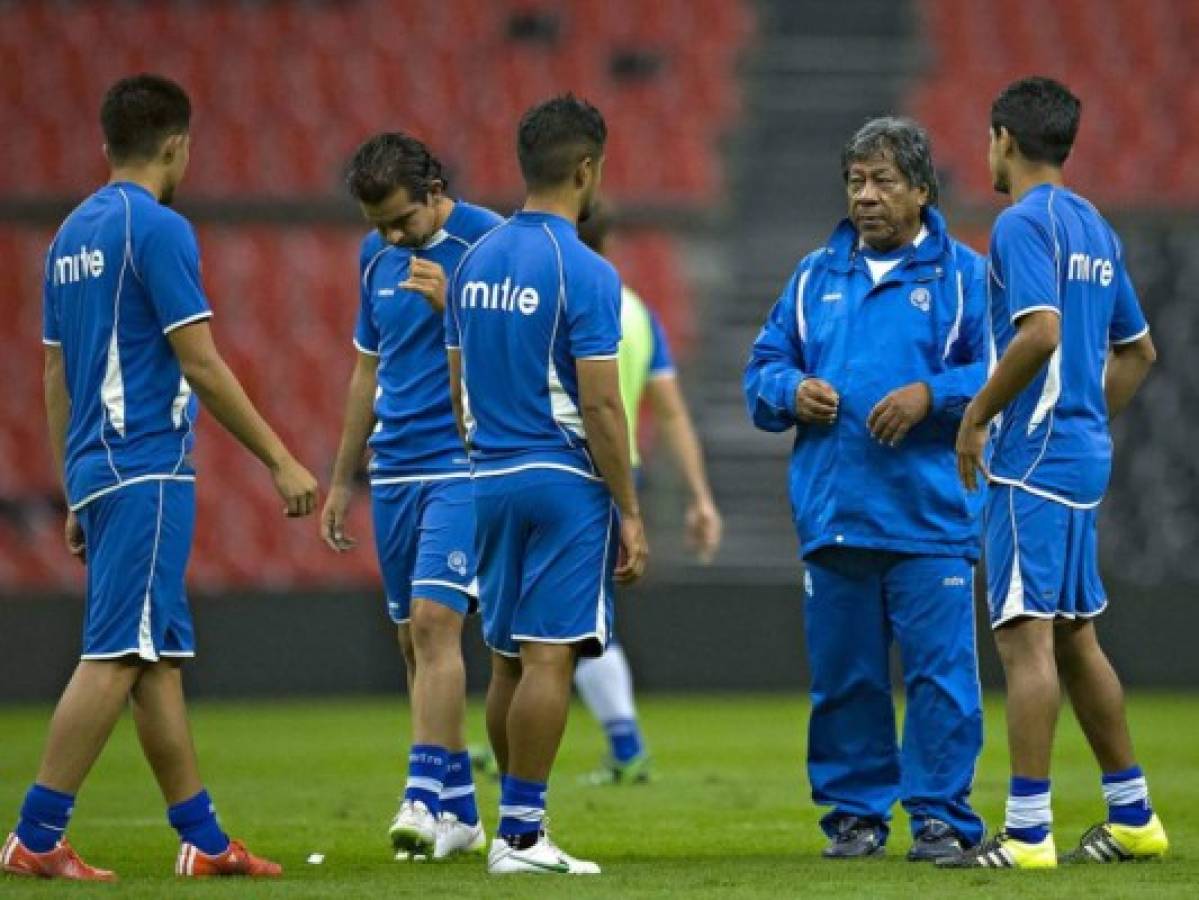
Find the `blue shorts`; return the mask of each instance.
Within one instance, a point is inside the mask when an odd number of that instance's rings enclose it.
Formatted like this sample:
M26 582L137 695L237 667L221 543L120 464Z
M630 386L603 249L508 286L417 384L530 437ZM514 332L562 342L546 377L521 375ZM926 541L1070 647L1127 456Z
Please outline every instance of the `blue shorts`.
M1108 603L1098 566L1097 508L1082 509L1049 500L1011 486L992 484L988 490L985 523L988 608L993 629L1020 617L1048 618L1091 618L1101 613Z
M476 611L477 599L474 502L469 477L372 485L371 491L375 541L391 620L400 625L411 618L411 601L414 596L439 603L463 615Z
M135 655L150 662L163 657L192 657L195 651L194 633L184 582L194 532L195 512L195 487L192 481L157 480L134 483L94 499L77 512L87 545L87 590L82 659L107 659Z
M521 642L578 644L581 656L600 656L606 648L613 624L613 573L619 546L619 519L605 483L553 469L536 468L502 476L476 477L473 482L478 523L479 575L484 639L490 648L504 655L517 656Z

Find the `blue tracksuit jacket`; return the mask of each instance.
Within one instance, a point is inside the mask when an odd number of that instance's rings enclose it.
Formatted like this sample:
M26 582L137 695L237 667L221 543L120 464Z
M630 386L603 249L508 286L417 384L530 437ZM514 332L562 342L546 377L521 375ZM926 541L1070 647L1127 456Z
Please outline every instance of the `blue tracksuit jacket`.
M962 410L986 379L988 360L985 259L948 235L943 217L934 207L923 213L927 236L875 285L860 250L858 234L848 219L837 226L827 245L803 258L755 342L745 371L744 388L749 413L757 427L774 433L797 428L790 466L790 494L802 557L832 545L927 555L953 555L978 560L978 518L983 492L968 496L960 484L952 451ZM929 415L894 448L882 445L871 437L866 424L871 409L891 390L920 380L929 385L934 401ZM828 426L797 422L794 411L795 391L804 377L819 377L834 386L841 398L837 422Z

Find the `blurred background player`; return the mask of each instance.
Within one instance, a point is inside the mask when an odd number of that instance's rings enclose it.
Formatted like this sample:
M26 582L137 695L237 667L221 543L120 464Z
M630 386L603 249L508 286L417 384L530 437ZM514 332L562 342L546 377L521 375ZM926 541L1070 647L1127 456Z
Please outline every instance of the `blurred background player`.
M969 499L956 479L953 438L965 405L986 377L985 261L951 236L938 207L938 182L926 133L910 119L882 118L869 121L846 142L840 158L849 211L824 246L801 261L753 346L744 381L748 409L755 426L774 433L796 428L790 470L790 492L805 568L805 631L812 674L807 766L814 802L833 808L820 822L830 841L823 856L842 860L883 854L893 804L899 799L908 813L913 841L907 859L927 862L980 842L984 824L968 803L983 738L972 589L981 498ZM901 651L906 701L901 748L897 746L889 660L892 638Z
M399 132L376 134L360 146L347 167L347 186L375 230L363 240L360 257L360 307L354 338L357 353L329 495L322 513L321 536L337 552L356 545L344 529L354 479L368 441L373 455L369 467L375 540L390 616L396 624L408 678L413 730L406 789L389 834L399 858L444 856L486 848L465 741L465 672L460 641L465 616L477 607L474 506L469 467L454 421L450 398L444 334L445 280L475 241L502 221L493 212L447 196L441 164L419 140Z
M1003 830L977 849L947 863L967 867L1053 868L1058 862L1051 830L1050 761L1063 681L1078 720L1100 767L1108 819L1085 833L1068 861L1101 863L1160 857L1168 847L1165 831L1150 804L1146 780L1133 752L1120 681L1098 642L1093 621L1109 603L1099 572L1097 515L1110 478L1112 447L1108 423L1131 402L1157 355L1125 264L1120 239L1092 204L1064 186L1062 168L1071 151L1080 123L1081 102L1062 83L1036 76L1012 83L992 102L989 165L994 187L1013 201L994 223L990 253L991 322L998 365L964 414L958 439L959 468L963 484L975 490L991 423L1000 414L989 465L985 533L990 617L1006 679L1011 780Z
M315 508L317 484L263 420L214 346L208 321L212 314L201 285L197 242L188 221L168 208L189 164L191 103L181 86L159 76L139 75L116 82L105 95L100 115L111 180L68 215L47 253L44 290L45 396L51 446L68 498L67 548L88 567L82 658L56 708L40 767L0 856L5 873L84 880L114 880L114 873L84 864L64 838L77 794L127 703L131 706L139 741L169 808L168 819L181 838L175 873L184 876L232 875L279 876L281 866L253 855L223 833L200 777L182 693L181 660L195 655L194 636L184 583L195 518L195 473L190 460L198 398L221 424L268 467L288 516L307 516Z
M622 282L621 297L621 339L619 347L620 388L629 427L630 455L635 477L641 479L641 461L637 438L638 415L643 396L648 398L655 425L663 436L690 495L685 517L688 542L703 564L710 562L719 548L723 525L707 478L702 449L677 377L666 335L658 316L645 305L638 294ZM579 660L575 673L575 686L590 711L604 729L609 745L608 757L601 768L587 778L595 785L646 781L650 778L649 758L636 713L631 669L623 649L614 638L601 658ZM613 219L605 206L597 203L590 216L579 224L579 237L587 246L606 258Z
M648 553L629 458L628 430L620 395L617 351L620 338L620 281L613 267L580 242L575 226L587 215L600 182L607 128L597 108L566 94L528 110L518 126L518 158L528 193L523 209L469 250L452 280L447 307L446 336L456 414L472 458L485 641L492 650L492 675L487 698L487 730L503 776L498 833L488 855L489 873L599 874L598 865L568 856L549 839L545 821L547 783L566 722L575 663L580 656L600 656L608 643L612 624L613 578L629 582L641 574Z

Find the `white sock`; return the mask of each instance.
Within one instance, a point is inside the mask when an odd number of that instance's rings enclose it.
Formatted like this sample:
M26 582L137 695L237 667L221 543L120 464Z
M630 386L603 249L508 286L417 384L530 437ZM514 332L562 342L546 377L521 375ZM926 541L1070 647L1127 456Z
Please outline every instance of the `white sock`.
M620 645L611 645L600 658L580 660L575 669L575 684L584 702L594 717L602 724L615 720L636 719L632 677L626 657Z

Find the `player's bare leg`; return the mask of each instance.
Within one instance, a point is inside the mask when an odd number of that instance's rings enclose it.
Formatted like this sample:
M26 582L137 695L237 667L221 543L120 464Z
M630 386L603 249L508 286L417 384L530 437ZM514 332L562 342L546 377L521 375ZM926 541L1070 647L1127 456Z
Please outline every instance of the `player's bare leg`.
M522 780L541 782L547 781L562 738L568 714L577 649L572 644L521 643L522 675L512 699L507 722L508 748L507 773Z
M115 725L125 708L131 690L143 671L141 661L131 657L111 660L83 660L79 663L56 708L50 724L46 746L37 775L37 783L62 793L76 794L101 752Z
M492 653L492 672L486 700L486 724L488 735L500 772L507 774L510 756L508 734L508 721L514 695L521 680L522 672L521 659L497 653Z
M1060 687L1055 659L1052 620L1023 618L995 630L997 648L1005 672L1007 730L1013 775L1036 779L1048 779L1052 745L1060 704Z
M465 670L461 647L463 616L442 604L422 599L413 599L408 627L415 659L415 673L411 685L414 703L413 742L417 744L432 744L448 748L452 752L465 751Z
M184 700L181 668L176 661L161 661L148 666L132 690L132 712L140 744L168 805L174 805L194 796L203 789Z
M1123 690L1117 675L1098 642L1093 621L1059 621L1055 628L1055 646L1059 671L1079 723L1103 772L1114 772L1129 768L1136 762L1126 717Z
M404 623L397 626L397 639L405 665L405 674L410 702L414 706L415 701L414 694L414 680L417 663L409 623ZM412 712L415 716L415 708Z

